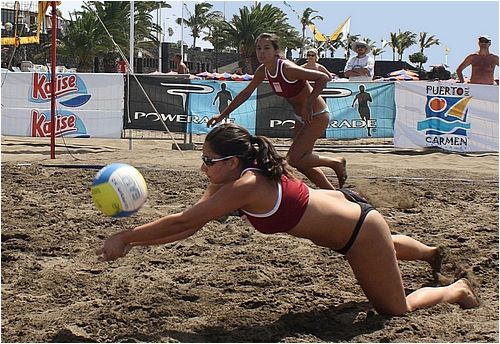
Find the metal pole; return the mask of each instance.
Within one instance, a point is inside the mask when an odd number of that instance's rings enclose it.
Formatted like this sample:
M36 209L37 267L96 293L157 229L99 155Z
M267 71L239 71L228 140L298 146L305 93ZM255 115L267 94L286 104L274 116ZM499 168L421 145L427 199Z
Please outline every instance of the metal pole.
M162 34L161 30L158 33L159 48L158 57L158 72L162 72ZM161 2L159 2L159 8L157 14L157 25L161 28L161 11L162 7L161 6Z
M181 58L184 59L183 48L184 43L183 39L184 35L184 1L182 1L181 18L182 18L181 23L181 46L180 50Z
M51 15L52 26L51 55L51 119L51 159L55 159L55 148L56 126L57 119L56 106L56 52L57 48L56 44L57 28L57 13L56 9L57 3L56 1L51 1L52 12Z
M129 33L130 37L129 42L129 63L131 72L134 73L134 30L135 16L134 18L135 12L135 8L134 1L130 1L130 29Z

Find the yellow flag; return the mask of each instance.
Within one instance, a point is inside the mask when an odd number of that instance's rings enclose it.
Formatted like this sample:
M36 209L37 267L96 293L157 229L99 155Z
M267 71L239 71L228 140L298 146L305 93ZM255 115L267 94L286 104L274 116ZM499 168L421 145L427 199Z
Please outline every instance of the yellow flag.
M311 31L313 32L315 40L323 42L327 40L325 36L320 32L317 29L314 24L310 24L308 25Z
M348 17L336 30L330 37L331 42L332 41L336 40L341 33L343 34L343 39L347 39L347 36L350 31L350 21L351 17Z

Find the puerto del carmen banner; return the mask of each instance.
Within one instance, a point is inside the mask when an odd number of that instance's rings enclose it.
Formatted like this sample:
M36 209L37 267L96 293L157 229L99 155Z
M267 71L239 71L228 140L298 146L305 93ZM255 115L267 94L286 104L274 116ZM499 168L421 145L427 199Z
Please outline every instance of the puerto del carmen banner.
M499 144L499 128L498 105L499 99L498 86L467 84L443 82L402 82L396 84L396 93L397 113L394 136L394 143L396 147L407 148L422 148L435 147L454 152L498 152Z
M82 74L66 73L56 75L56 136L81 137L120 138L123 125L124 101L124 83L122 74ZM41 137L49 137L51 133L51 73L7 72L2 72L2 108L1 131L2 135Z

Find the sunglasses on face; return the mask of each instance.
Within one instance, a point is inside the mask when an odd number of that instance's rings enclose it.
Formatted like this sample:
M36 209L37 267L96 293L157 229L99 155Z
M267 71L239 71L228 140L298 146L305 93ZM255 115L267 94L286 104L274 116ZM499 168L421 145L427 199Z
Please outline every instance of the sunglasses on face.
M236 157L236 155L234 155L218 158L212 158L202 155L201 154L201 158L203 162L206 166L212 166L217 162L227 160L233 157Z
M307 54L307 57L314 57L317 55L313 54Z
M363 49L366 49L366 46L359 45L355 47L357 48L355 49L361 49L359 48Z
M478 40L480 41L478 42L483 43L489 43L492 41L482 38Z

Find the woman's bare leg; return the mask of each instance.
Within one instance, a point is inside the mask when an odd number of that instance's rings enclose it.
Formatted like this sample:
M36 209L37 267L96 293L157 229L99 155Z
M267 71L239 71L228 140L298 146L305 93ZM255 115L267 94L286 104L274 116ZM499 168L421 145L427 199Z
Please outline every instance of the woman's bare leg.
M371 211L367 216L359 234L352 248L346 255L346 257L363 291L378 313L382 314L399 315L406 313L409 309L407 304L401 275L397 261L396 253L389 229L383 217L376 211Z
M422 308L428 308L437 304L446 302L449 303L458 303L463 309L478 307L479 305L479 300L475 294L472 287L467 279L461 279L452 284L444 287L427 287L419 289L407 296L407 301L410 311Z
M290 165L296 168L302 173L318 187L322 189L336 189L328 180L323 172L319 167L323 166L332 168L337 175L339 183L339 187L342 187L346 179L345 162L345 158L331 158L317 155L313 153L314 144L323 133L328 124L329 118L329 114L323 114L314 117L312 122L306 125L296 121L295 128L295 133L293 142L287 155L287 159Z
M398 260L417 261L415 260L425 261L430 264L434 272L439 272L441 268L441 264L444 256L444 251L442 247L434 247L428 246L410 237L403 235L392 235L392 238L396 252L397 258Z
M358 281L369 300L377 311L381 314L398 315L420 308L427 308L443 302L457 303L463 308L477 307L479 302L467 280L462 279L446 287L422 288L405 297L403 284L397 261L397 255L394 243L387 224L381 215L376 211L371 211L367 216L359 235L350 252L347 253L346 257ZM402 240L403 244L398 247L403 249L399 254L409 257L422 257L422 248L416 240Z

